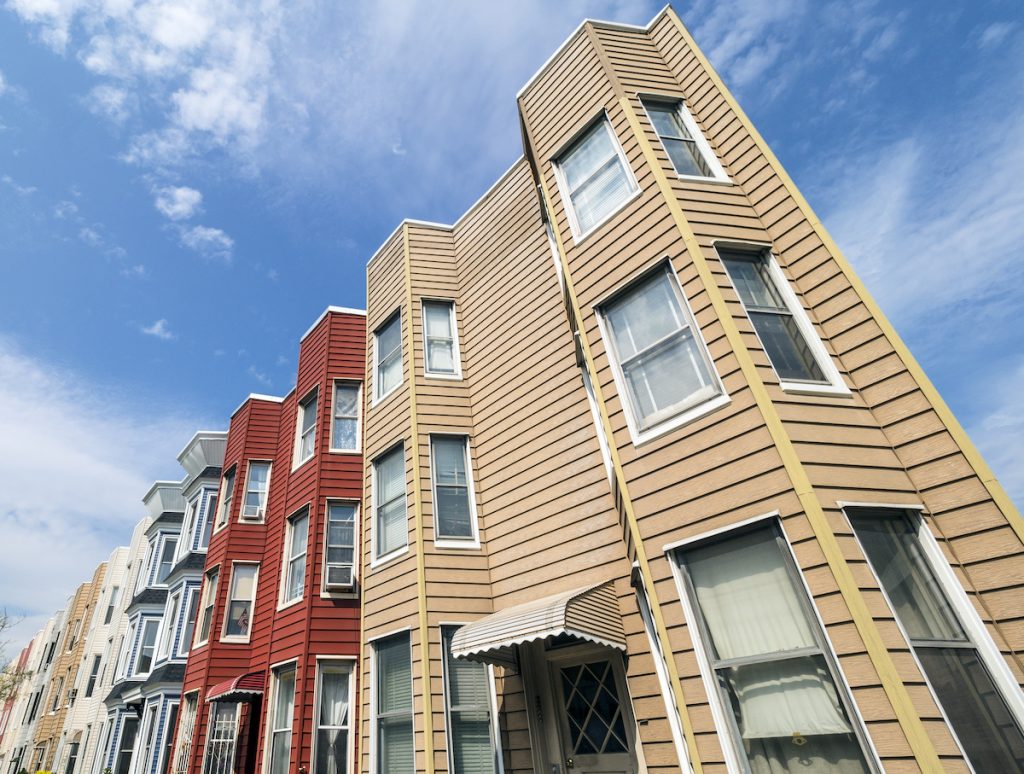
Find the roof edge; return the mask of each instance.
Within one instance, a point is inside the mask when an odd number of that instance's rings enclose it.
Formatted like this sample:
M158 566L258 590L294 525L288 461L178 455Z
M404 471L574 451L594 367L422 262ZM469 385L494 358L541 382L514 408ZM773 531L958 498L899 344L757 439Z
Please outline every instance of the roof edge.
M349 314L365 317L367 311L353 308L329 305L318 317L313 323L299 339L300 345L330 313Z
M250 393L229 416L232 418L251 400L259 400L278 403L283 403L285 397L280 397L254 393Z

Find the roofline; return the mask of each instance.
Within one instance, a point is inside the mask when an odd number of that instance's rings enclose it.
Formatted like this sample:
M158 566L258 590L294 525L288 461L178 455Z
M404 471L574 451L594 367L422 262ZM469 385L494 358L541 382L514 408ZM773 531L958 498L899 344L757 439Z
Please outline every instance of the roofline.
M516 159L480 197L456 220L454 226L457 226L474 210L491 195L498 186L505 181L521 162L526 160L525 153L521 153Z
M260 400L278 403L283 403L284 397L271 396L262 394L250 393L230 415L232 419L250 400Z
M349 314L366 317L366 311L353 308L329 305L299 339L300 344L326 317L330 313Z
M147 503L152 495L160 488L170 488L172 487L180 489L185 479L181 480L158 480L153 483L142 499L142 503Z
M200 436L220 436L227 437L227 431L217 430L197 430L176 457L180 464L182 458L187 452L192 445L198 440Z

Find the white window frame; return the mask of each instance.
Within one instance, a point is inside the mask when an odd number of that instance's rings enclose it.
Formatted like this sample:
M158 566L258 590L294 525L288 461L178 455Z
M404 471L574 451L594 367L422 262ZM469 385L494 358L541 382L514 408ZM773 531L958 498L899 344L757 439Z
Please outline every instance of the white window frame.
M309 571L310 561L310 548L309 535L312 528L312 509L310 504L306 504L289 515L285 521L285 537L284 541L278 602L277 610L282 610L293 605L301 603L306 595L306 577ZM303 556L305 567L303 574L302 594L292 599L287 599L290 565L294 558L290 556L295 531L293 527L294 521L305 515L307 533L306 550Z
M396 311L387 316L382 323L373 330L373 366L372 370L373 382L373 394L371 406L375 406L382 402L397 391L404 383L404 358L403 343L404 335L402 313L401 306ZM399 354L400 370L402 377L391 389L384 393L380 392L380 361L379 340L380 332L397 319L399 330L399 345L398 350Z
M295 433L292 468L293 472L316 456L316 450L320 420L322 419L319 409L319 384L306 393L304 397L297 402ZM303 439L302 427L305 416L305 412L309 410L311 404L315 413L314 418L310 431L313 437L309 454L305 457L300 457L300 453Z
M168 571L168 577L171 573L176 565L177 548L180 541L178 534L162 533L157 542L157 550L154 555L154 564L152 580L154 585L167 587L166 578L160 579L160 569L163 564L163 559L168 541L174 541L175 545L174 553L172 554Z
M177 546L176 561L180 561L189 553L193 551L193 546L196 541L196 528L200 522L201 492L195 494L186 501L186 507L182 524L183 526Z
M192 650L209 643L210 635L214 630L214 626L216 615L216 599L220 585L220 564L204 572L201 595L193 637L196 638L192 645ZM209 608L210 619L206 639L198 639L202 634L207 608Z
M158 764L157 772L170 772L170 744L173 738L180 715L180 700L167 703L162 723L163 727L163 732L158 744L157 760ZM171 722L172 715L175 719Z
M220 642L237 643L246 643L250 641L254 624L255 608L260 570L260 563L252 561L232 561L227 587L227 594L220 638ZM249 601L249 623L247 635L228 635L227 630L231 604L235 599L233 595L236 576L236 568L240 566L248 566L256 568L253 579L252 597Z
M231 760L229 766L229 771L234 771L238 756L238 736L241 711L238 702L219 702L215 700L210 703L210 709L206 716L207 720L203 756L201 767L202 774L227 774L227 772L210 772L208 767L210 750L214 742L226 743L227 740L215 739L212 733L216 710L218 704L235 704L234 715L234 728L230 740Z
M414 692L415 682L415 664L412 660L412 631L410 627L402 627L367 639L366 643L369 647L367 658L369 662L369 720L370 724L369 755L369 773L374 774L378 771L378 764L377 699L378 660L376 647L377 643L398 635L406 635L409 639L410 661L412 665L410 671L410 691L413 699L414 747L415 751L415 703L416 697Z
M215 520L211 536L226 528L231 519L230 511L234 502L234 495L237 484L238 465L234 464L223 473L216 511L213 515Z
M126 677L130 672L132 652L135 640L137 627L139 622L139 618L134 618L129 623L126 635L124 635L119 645L119 652L115 675L115 682L119 679Z
M273 469L272 460L264 459L249 459L247 463L246 478L239 511L239 522L260 523L265 521L269 498L269 491ZM267 469L266 488L262 504L258 507L256 515L246 515L246 500L250 490L252 469L254 465L265 465Z
M201 586L187 585L183 588L182 595L183 601L187 600L185 605L181 609L182 622L181 627L182 636L178 639L178 643L171 658L186 658L192 649L200 612L201 595L202 591ZM194 599L196 606L196 618L193 622L193 630L188 638L183 636L188 627L188 616Z
M161 623L160 618L150 616L148 617L144 616L140 619L136 634L136 639L134 653L134 657L130 666L129 673L132 676L148 675L154 669L159 645L159 630ZM153 651L150 662L150 666L148 670L142 671L139 668L139 663L141 659L143 650L146 630L149 624L155 624L157 633L154 638L153 647Z
M781 389L788 393L848 397L853 396L791 285L769 245L757 243L732 242L717 240L712 245L733 290L779 382ZM822 383L786 381L778 374L750 317L748 311L725 266L722 252L748 254L752 258L759 257L764 260L770 276L797 326L800 333L827 381Z
M331 409L330 418L330 434L329 453L350 454L357 454L361 452L362 415L363 383L354 379L337 378L332 381ZM346 387L354 387L356 391L356 448L346 448L336 446L335 429L337 405L337 394L339 385Z
M642 192L632 168L621 144L613 128L606 110L602 110L600 114L589 121L565 143L551 159L559 192L575 244L581 243L589 236L611 220L639 196ZM630 194L615 208L585 231L581 230L571 197L572 192L562 169L563 159L574 146L594 129L598 124L602 125L612 141L612 145L624 169L630 189Z
M639 97L651 129L668 156L649 111L648 107L649 103L658 103L673 109L694 142L704 161L712 172L710 176L680 174L675 167L669 155L669 162L678 179L707 183L732 184L732 182L688 108L683 97L652 93L640 93Z
M423 345L424 376L434 379L457 381L463 378L461 363L461 352L458 332L456 303L454 299L437 297L421 297L421 318ZM449 322L451 334L454 369L453 373L438 372L429 370L427 322L426 307L431 304L448 306Z
M378 507L377 496L379 489L377 479L377 462L396 450L401 450L403 461L405 463L405 445L403 441L386 449L374 457L370 464L371 480L370 500L371 508L370 530L371 536L371 569L375 569L409 552L408 531L405 544L387 554L379 556L377 551L378 525L377 515ZM405 472L404 509L408 523L408 473L407 464L402 465Z
M355 737L358 732L358 724L354 722L356 705L356 676L357 656L316 656L315 695L313 708L312 725L311 756L309 770L315 773L317 756L317 745L320 727L320 712L322 693L322 677L324 668L336 667L341 664L347 666L349 673L349 714L348 737L348 753L349 771L342 774L349 774L357 768L354 760L355 748Z
M169 595L158 639L157 658L161 660L172 657L174 648L174 642L176 634L177 624L181 608L181 602L186 589L182 588Z
M263 762L260 768L263 774L269 774L272 761L272 752L273 738L275 731L281 731L285 729L276 729L276 703L279 680L279 673L293 672L294 691L291 724L289 729L291 733L289 755L289 763L297 741L295 730L300 698L304 698L300 689L300 675L298 667L298 659L290 659L285 661L271 665L269 669L269 689L267 693L265 733Z
M614 381L633 445L638 447L705 416L729 404L731 399L722 381L701 329L697 322L672 262L667 257L636 273L592 306L596 316L600 333L612 371ZM679 303L682 314L703 357L713 386L717 386L718 393L704 400L685 407L646 428L641 427L640 420L635 414L629 389L606 317L605 308L659 272L664 272L671 288Z
M159 746L157 739L157 733L160 722L160 709L159 700L151 702L145 707L144 715L140 720L139 734L136 738L136 748L130 770L148 772L150 768L150 762L154 752ZM138 745L139 740L143 743ZM137 756L138 760L134 760Z
M444 433L429 433L428 439L431 485L432 509L435 547L446 549L480 549L479 528L470 437L466 434ZM438 501L437 495L436 469L433 451L433 438L460 439L464 441L464 459L470 511L471 536L467 538L438 537L436 505Z
M357 587L359 576L361 546L360 501L341 498L329 498L325 504L324 517L324 533L321 593L321 597L351 597ZM354 510L353 519L353 554L352 583L346 586L339 585L329 586L327 568L328 564L327 553L330 521L329 514L331 505L351 506Z
M195 734L195 727L199 714L199 690L183 694L181 703L185 710L179 713L178 731L174 747L170 774L187 774L191 766L192 746Z
M114 613L120 600L121 585L114 585L110 587L110 592L108 596L107 605L104 612L103 625L109 625L113 620Z

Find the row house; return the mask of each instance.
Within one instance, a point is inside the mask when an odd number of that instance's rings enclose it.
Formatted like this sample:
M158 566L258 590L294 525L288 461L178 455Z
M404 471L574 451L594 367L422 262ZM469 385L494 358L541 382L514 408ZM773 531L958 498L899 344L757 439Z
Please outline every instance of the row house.
M40 643L42 633L38 633L20 652L18 657L12 660L5 670L5 676L16 683L7 688L8 694L0 711L0 772L6 774L12 763L20 764L20 758L14 745L20 726L19 720L29 693L21 689L24 676L28 676L33 653Z

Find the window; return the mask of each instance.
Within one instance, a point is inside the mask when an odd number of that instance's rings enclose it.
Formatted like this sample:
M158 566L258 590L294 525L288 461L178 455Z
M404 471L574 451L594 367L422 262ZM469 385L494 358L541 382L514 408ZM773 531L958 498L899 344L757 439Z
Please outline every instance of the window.
M470 541L476 540L475 510L469 480L468 439L463 436L432 436L430 440L433 486L435 539Z
M274 706L271 724L270 763L269 774L288 774L291 754L291 744L295 697L295 681L296 673L294 665L273 671L274 680L273 689Z
M78 761L80 746L80 742L76 741L70 744L68 757L65 769L65 774L73 774Z
M327 529L325 559L324 581L326 589L351 588L354 580L355 524L356 506L352 504L329 502L327 508Z
M375 557L379 559L406 547L408 543L408 530L406 496L405 448L401 445L374 461L373 477L375 519L374 539L375 543Z
M487 667L481 663L454 658L451 653L451 640L459 626L442 626L441 631L444 659L444 680L448 738L449 771L453 774L495 774L497 770L497 755L491 711L491 680Z
M250 461L244 501L242 506L241 519L263 519L265 515L268 491L268 487L271 464L267 462Z
M68 642L67 650L69 651L73 650L79 636L82 624L82 618L76 619L72 628L72 632Z
M300 402L298 412L297 432L294 467L298 466L311 458L314 453L316 433L317 407L318 391L315 389Z
M58 677L53 696L50 712L56 712L59 706L65 679L63 675Z
M135 747L135 743L138 731L139 719L128 714L123 716L120 740L116 756L113 774L128 774Z
M188 501L184 518L183 520L184 528L181 534L182 538L179 544L178 559L183 558L192 548L195 544L196 536L196 528L199 516L199 505L200 495L196 495Z
M119 600L120 590L120 586L113 586L111 589L107 608L104 615L103 624L106 625L110 624L115 610Z
M207 746L202 774L233 774L237 731L238 702L214 702L210 715Z
M198 587L187 590L188 598L188 603L183 631L178 648L178 655L187 655L190 649L194 633L200 595Z
M627 404L627 416L635 439L644 440L641 434L680 416L673 426L687 419L687 412L723 394L705 346L690 314L671 267L667 264L633 284L598 309L603 333L609 342L617 385Z
M126 636L122 636L118 644L118 657L114 676L115 680L124 677L127 672L130 652L134 639L136 627L136 621L131 621Z
M148 771L152 757L157 729L157 715L159 708L158 703L151 703L147 708L145 721L143 725L143 746L141 752L141 771Z
M156 771L160 774L169 774L169 770L171 758L170 743L173 737L175 729L177 725L179 713L179 703L176 702L169 705L168 714L165 727L164 738L159 742L158 765Z
M301 599L304 593L309 521L308 511L304 510L290 518L287 523L285 580L282 603L286 604Z
M137 594L147 586L154 570L152 563L154 558L155 544L155 540L148 543L144 561L140 565L138 574L136 580L135 593Z
M161 659L170 655L173 643L181 601L181 592L173 594L170 598L164 618L159 650L158 654Z
M226 524L230 518L230 514L234 493L236 471L234 467L223 476L220 500L220 506L217 512L217 516L215 528L219 530Z
M33 695L33 697L29 704L29 709L28 709L26 722L31 723L36 718L42 697L42 688Z
M164 583L169 575L174 565L174 558L176 553L177 539L172 537L167 537L164 541L159 560L156 579L158 583Z
M191 751L198 706L198 692L184 695L184 707L182 712L175 745L172 774L188 774L190 767Z
M206 510L202 519L202 532L199 544L199 548L204 550L208 547L212 530L214 515L218 512L219 494L213 493L209 498Z
M682 101L667 101L644 99L643 103L653 126L677 174L684 177L709 178L723 180L727 179L724 172Z
M872 772L863 751L859 728L855 728L845 690L838 684L830 653L782 536L775 526L762 526L754 530L676 552L702 643L701 651L710 670L710 681L718 687L718 705L728 716L734 751L749 772Z
M142 627L136 664L135 673L138 674L149 673L152 667L155 650L157 636L160 623L159 619L151 619L144 620Z
M578 240L602 223L639 190L608 120L603 117L585 132L556 162L556 170L560 189L565 200L574 237Z
M361 392L359 383L340 381L335 381L334 388L333 414L331 444L331 451L350 452L357 452L360 448L360 396Z
M252 608L255 597L258 569L258 564L247 564L233 563L224 627L224 638L233 638L248 639L251 625Z
M968 620L959 616L936 571L936 566L926 552L922 533L927 527L901 510L869 509L850 509L849 516L857 537L932 689L976 772L1024 771L1024 736L978 645L978 637L988 637L982 625L970 630ZM1010 690L1020 692L1015 683Z
M217 568L207 572L203 592L203 601L201 609L201 616L199 624L198 637L196 644L200 645L208 641L214 615L219 573Z
M317 688L316 729L313 774L346 774L350 771L349 762L349 742L351 722L351 667L344 663L320 660L317 664Z
M374 333L375 385L374 395L376 400L380 400L392 392L402 383L403 377L401 322L401 312L394 315Z
M422 300L425 354L425 374L429 376L454 377L460 376L460 369L455 308L453 301Z
M376 763L375 774L412 774L414 770L414 742L410 635L406 632L374 642L373 646L375 658L374 710Z
M102 655L94 655L92 665L87 682L84 695L87 698L92 696L97 682L102 661Z
M719 250L719 254L769 360L784 386L812 385L836 385L846 390L827 353L821 344L803 310L770 253L766 252L749 253L730 250ZM825 367L835 375L831 377L825 373Z

